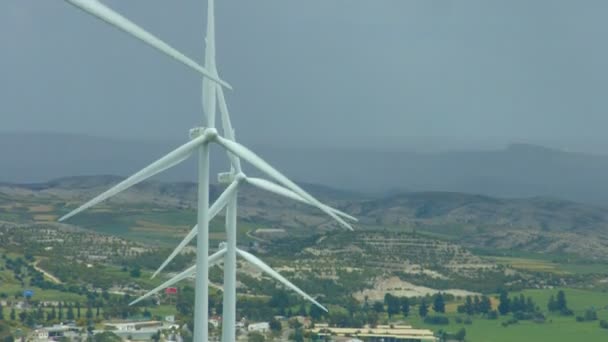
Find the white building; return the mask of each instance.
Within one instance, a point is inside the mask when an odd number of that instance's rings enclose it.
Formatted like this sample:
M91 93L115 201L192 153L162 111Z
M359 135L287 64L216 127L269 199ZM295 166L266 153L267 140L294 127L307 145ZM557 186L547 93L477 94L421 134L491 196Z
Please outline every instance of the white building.
M270 330L269 323L267 322L261 322L257 323L253 323L248 326L248 332L254 332L265 333L269 331Z
M49 334L47 330L43 328L44 329L37 329L35 330L33 335L34 341L48 341L49 339Z
M221 320L221 318L216 317L213 317L209 318L209 324L211 324L214 328L218 328L220 324Z

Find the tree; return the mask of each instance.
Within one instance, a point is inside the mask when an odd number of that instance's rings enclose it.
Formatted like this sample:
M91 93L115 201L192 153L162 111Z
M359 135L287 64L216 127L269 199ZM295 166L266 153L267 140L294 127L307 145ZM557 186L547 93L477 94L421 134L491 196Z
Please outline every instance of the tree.
M176 308L179 313L184 316L192 316L194 312L194 288L187 286L183 288L178 293L176 304Z
M465 301L464 308L464 312L469 315L473 315L475 313L475 309L471 296L467 296Z
M445 303L443 295L440 293L436 294L434 299L433 306L433 311L435 311L437 313L445 313Z
M560 290L557 295L557 302L556 300L557 309L561 311L567 308L567 302L565 294L563 290Z
M106 331L102 333L95 334L93 340L96 342L119 342L123 340L117 335L110 331Z
M428 313L428 304L427 304L425 299L423 299L419 305L419 309L418 314L419 312L420 317L426 317Z
M36 323L35 315L33 312L29 312L26 314L25 323L26 325L31 328L35 327Z
M400 299L401 309L401 313L402 313L404 317L407 317L409 315L410 309L410 303L408 298L406 297L401 297Z
M273 292L271 298L269 302L269 305L274 308L284 308L288 306L289 306L289 297L286 291L282 290L278 290Z
M39 322L40 321L44 320L44 312L42 306L43 305L39 305L36 312L36 318Z
M597 314L597 312L593 309L587 309L585 312L584 320L587 321L594 321L598 319Z
M466 336L466 330L463 328L461 328L454 336L455 339L459 341L464 341Z
M326 312L321 309L317 306L316 305L312 305L310 308L310 315L313 320L319 320Z
M290 334L289 339L289 341L302 342L304 342L304 338L302 329L300 328L297 329L293 332L295 333Z
M54 306L53 305L50 312L47 312L47 321L51 321L55 320L57 316L56 315L56 310Z
M563 290L560 290L557 295L556 306L558 311L563 314L568 315L572 313L570 309L567 307L567 303L566 296Z
M301 316L305 316L307 315L306 308L304 304L301 304L298 311L298 315Z
M351 325L351 318L347 313L345 310L332 310L329 315L329 321L330 325L333 325L337 327L347 327Z
M484 296L481 297L480 306L480 310L479 308L480 313L487 314L492 310L492 305L489 297L488 297L484 295Z
M265 336L258 332L252 332L248 334L248 341L251 342L265 342Z
M372 307L374 311L380 313L384 311L384 306L382 302L377 302L379 301L375 302L374 301L373 307Z
M501 315L505 315L510 312L510 300L509 300L507 291L503 290L500 293L498 309Z
M88 305L87 308L85 316L88 320L91 320L93 318L93 314L92 309L90 305Z
M524 295L520 293L519 300L520 308L519 306L520 311L526 311L526 299Z
M387 312L390 318L393 314L398 314L400 310L400 303L399 298L388 293L385 296L384 300L386 305L387 305Z
M528 297L526 303L526 311L531 313L536 311L536 305L535 305L533 300L532 297Z
M474 312L476 313L480 313L481 311L481 302L479 296L475 295L477 296L474 296L473 304L474 308Z
M10 317L10 318L13 322L16 318L16 313L14 308L11 308Z
M273 318L269 323L270 330L274 332L274 333L278 333L281 332L282 328L282 326L280 322L277 319Z
M71 304L68 304L67 312L66 317L67 319L71 321L74 320L75 317L73 307Z
M521 311L521 307L519 298L516 296L511 299L509 309L513 312L517 312Z
M548 302L547 307L550 312L553 312L558 311L557 304L556 300L555 299L554 295L551 295Z
M4 316L3 307L1 303L0 304L0 321L4 320Z
M379 319L379 314L374 311L369 311L368 313L367 311L366 320L367 324L371 327L376 327L378 323Z
M76 302L77 316L75 316L79 319L81 318L81 314L80 307L81 309L80 305L80 302Z
M131 269L130 274L130 276L134 278L139 278L141 275L141 270L139 266L137 265L136 265Z
M63 319L63 306L62 302L59 302L58 307L58 317L59 321L62 321Z

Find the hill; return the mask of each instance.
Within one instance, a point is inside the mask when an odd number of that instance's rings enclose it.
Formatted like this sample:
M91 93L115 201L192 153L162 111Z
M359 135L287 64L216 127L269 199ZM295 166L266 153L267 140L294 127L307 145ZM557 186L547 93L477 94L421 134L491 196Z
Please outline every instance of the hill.
M608 184L603 180L608 171L608 156L570 152L525 144L513 144L502 149L435 152L419 152L405 148L290 148L279 146L252 146L258 153L295 180L361 192L384 193L389 190L444 191L484 194L490 196L519 198L533 196L556 197L585 203L608 204ZM1 182L41 182L67 175L90 175L107 174L128 175L148 164L179 145L180 141L131 141L75 135L43 133L0 133ZM192 181L195 177L195 162L189 161L156 178L165 181ZM219 149L212 149L212 172L216 173L227 169L226 157ZM253 174L253 170L248 167L247 171Z
M518 199L503 199L479 195L438 192L425 192L423 193L406 193L392 196L355 205L350 211L366 219L368 224L403 227L431 232L473 248L569 255L576 255L589 259L606 259L608 255L605 251L608 246L608 213L605 208L551 198L538 197Z
M315 185L304 185L307 189L324 201L358 217L360 221L357 225L357 230L374 231L381 229L406 232L425 232L439 238L459 243L469 248L571 255L594 260L608 260L608 216L606 208L557 199L540 197L509 199L470 194L443 192L416 192L400 193L378 198L349 193ZM80 215L69 222L88 228L125 237L145 238L147 242L161 241L170 245L178 238L173 234L168 240L159 238L168 232L187 232L195 221L196 184L188 182L168 183L153 181L142 183L111 200L103 203ZM113 176L94 176L62 178L44 183L30 184L0 184L0 219L44 222L52 220L117 183L122 178ZM308 236L312 233L335 230L336 226L320 212L306 205L294 203L251 187L244 187L240 192L239 213L244 241L250 241L258 229L268 228L287 229L291 237ZM223 234L222 221L220 217L211 225L216 232L214 241L221 241ZM222 190L220 185L212 185L210 198L215 199Z

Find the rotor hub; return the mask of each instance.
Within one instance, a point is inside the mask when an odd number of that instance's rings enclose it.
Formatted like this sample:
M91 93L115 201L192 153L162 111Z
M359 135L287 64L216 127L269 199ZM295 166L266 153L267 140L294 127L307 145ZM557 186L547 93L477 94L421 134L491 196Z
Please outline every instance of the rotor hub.
M189 136L192 140L193 139L197 138L203 135L207 135L211 141L212 140L219 134L215 128L211 127L195 127L189 130Z

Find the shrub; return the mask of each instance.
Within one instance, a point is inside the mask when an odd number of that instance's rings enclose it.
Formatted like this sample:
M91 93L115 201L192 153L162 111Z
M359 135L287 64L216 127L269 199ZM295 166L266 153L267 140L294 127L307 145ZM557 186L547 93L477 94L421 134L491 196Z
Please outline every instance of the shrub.
M529 312L525 312L519 311L513 314L514 319L519 320L531 320L534 318L534 314Z
M506 321L502 322L502 326L504 327L508 327L510 325L517 324L518 322L519 321L515 318L512 318Z
M426 324L443 325L447 325L449 324L449 320L448 318L444 316L435 315L433 316L429 316L425 317L424 321Z
M498 319L498 312L495 310L490 311L487 315L487 319L494 320Z
M586 321L594 321L598 319L596 311L592 309L588 309L587 311L586 309L585 315L584 317Z

